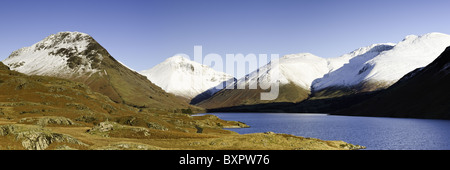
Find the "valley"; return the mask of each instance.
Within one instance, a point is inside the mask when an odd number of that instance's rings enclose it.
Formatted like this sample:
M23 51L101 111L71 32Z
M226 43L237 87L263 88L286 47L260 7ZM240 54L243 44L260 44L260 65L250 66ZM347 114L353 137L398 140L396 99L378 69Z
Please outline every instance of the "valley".
M448 48L442 54L442 50L450 44L450 36L439 33L431 33L420 36L409 36L397 44L387 43L367 46L336 58L325 59L309 53L286 55L275 64L270 63L239 79L183 57L175 56L148 70L138 73L112 57L100 44L87 34L76 32L61 32L52 35L33 45L15 51L0 64L0 143L1 149L22 150L66 149L95 150L240 150L294 150L298 149L317 150L362 149L366 147L339 141L327 141L313 138L267 132L241 134L225 129L230 128L252 128L244 122L221 119L213 115L196 116L191 114L205 112L255 112L278 113L326 113L342 115L404 117L448 119L448 89ZM230 81L235 82L229 86L244 85L248 87L259 80L266 80L277 73L272 69L279 69L279 94L276 100L261 100L260 95L263 89L220 89L220 85Z
M249 126L242 122L223 120L213 115L193 116L183 112L200 112L203 108L191 105L156 86L144 77L118 62L110 56L103 58L108 53L87 34L62 32L51 36L32 46L14 52L6 61L10 67L0 62L0 145L2 150L104 150L154 150L158 149L167 150L183 150L187 149L206 150L218 149L235 150L241 149L256 150L269 150L320 149L335 150L361 149L365 147L347 143L343 141L325 141L318 139L293 136L288 134L260 133L241 135L223 128L248 128ZM60 62L49 69L44 64L56 59ZM44 51L49 49L70 52L56 53ZM39 55L23 53L39 51ZM87 52L81 49L88 43ZM77 43L86 39L90 41L86 43ZM38 56L31 61L27 59ZM86 68L93 68L89 72ZM147 99L141 101L142 96ZM70 62L72 58L76 62Z

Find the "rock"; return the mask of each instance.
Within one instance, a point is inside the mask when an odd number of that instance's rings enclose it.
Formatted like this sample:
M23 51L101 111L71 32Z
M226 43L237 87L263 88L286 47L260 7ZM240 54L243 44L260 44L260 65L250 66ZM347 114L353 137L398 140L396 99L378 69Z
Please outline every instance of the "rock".
M21 123L29 123L42 126L53 125L61 125L68 126L75 125L75 124L71 119L64 117L55 117L51 116L53 117L31 117L23 118L18 122Z
M113 130L115 125L117 126L117 123L113 122L100 122L99 124L91 129L91 131L106 132L111 131Z
M355 145L347 143L343 144L340 144L339 147L344 149L353 150L365 149L366 148L365 146Z
M123 143L122 142L120 143L112 144L110 145L94 149L97 150L160 150L162 149L158 147L145 144L135 143L129 143L131 142Z
M195 126L196 130L197 129L196 133L203 133L204 128L203 128L199 126Z
M143 136L150 136L150 132L146 129L145 128L141 128L137 127L139 128L130 128L131 131L136 133L137 134L141 134L141 133L145 135Z
M4 125L0 126L0 136L12 135L15 136L16 140L21 141L22 146L26 149L31 150L43 150L47 148L51 144L55 142L63 142L76 144L84 146L88 146L87 145L73 137L64 134L54 133L50 131L39 126L29 125L19 125L15 124L13 125Z
M221 126L223 128L249 128L250 126L244 123L236 121L229 121L227 122L234 125L223 126L225 125L218 125Z
M237 123L240 128L250 128L250 126L242 122L239 122Z
M105 121L107 122L101 122L97 125L87 131L88 133L93 134L100 135L106 137L114 136L117 137L124 137L137 138L150 136L151 134L149 130L145 128L141 127L135 127L123 125L113 122Z
M214 120L219 120L219 118L217 116L208 114L209 115L205 115L203 116L207 118L205 119Z
M24 132L20 133L17 135L17 139L22 139L22 146L27 149L30 150L43 150L49 146L51 142L51 136L45 135L44 133L40 132L35 132L29 131L31 132Z
M273 135L276 133L272 132L268 131L270 132L264 132L264 134Z
M148 128L159 130L166 131L169 129L157 123L152 122L148 122L147 124Z

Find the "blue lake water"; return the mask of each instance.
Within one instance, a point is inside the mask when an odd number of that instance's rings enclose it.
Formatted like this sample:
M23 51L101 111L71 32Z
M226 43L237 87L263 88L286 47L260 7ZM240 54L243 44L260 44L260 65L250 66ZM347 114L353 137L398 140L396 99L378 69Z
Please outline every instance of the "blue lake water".
M303 114L281 113L212 113L222 119L240 121L252 126L250 128L228 129L243 134L265 132L270 131L280 133L292 134L298 136L317 138L324 140L342 140L349 143L366 146L368 150L450 150L450 120L415 119L403 118L355 117L357 116L337 116L322 114Z

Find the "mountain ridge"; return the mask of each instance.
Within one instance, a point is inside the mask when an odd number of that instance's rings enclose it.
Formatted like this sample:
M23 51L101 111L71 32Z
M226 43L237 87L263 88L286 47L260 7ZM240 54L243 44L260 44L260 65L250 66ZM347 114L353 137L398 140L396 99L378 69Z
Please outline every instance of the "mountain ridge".
M374 87L368 91L386 88L398 81L403 76L416 68L423 67L432 62L446 47L450 45L450 35L434 32L419 36L415 35L408 35L403 40L396 44L387 44L376 49L375 53L371 53L359 55L350 59L349 63L343 66L337 70L317 80L314 84L314 89L319 90L329 87L350 86L361 86L367 84L382 83L378 87Z
M377 91L387 88L399 80L406 74L420 67L424 67L435 59L445 47L450 45L450 35L439 33L429 33L419 36L411 35L407 36L397 44L391 43L379 43L360 48L339 57L326 59L318 57L316 61L306 67L301 67L301 63L308 63L307 58L297 57L302 60L297 61L291 60L297 55L313 55L308 53L295 54L283 56L280 60L282 67L274 66L280 69L281 78L277 81L282 85L285 85L291 82L303 89L299 95L307 95L295 100L275 100L271 102L300 102L312 98L330 98L361 93ZM248 90L237 90L241 92L232 92L233 90L225 89L208 99L197 104L208 109L224 107L228 107L244 105L251 105L270 102L258 100L258 94L262 91ZM246 83L250 80L257 80L261 79L260 75L267 76L271 72L264 73L266 65L251 73L236 81L239 83ZM248 91L252 91L253 95L245 95L253 102L247 102L249 99L242 99L242 94ZM293 65L292 69L287 69L283 65L284 60L289 65ZM243 102L233 102L233 104L224 104L233 99L238 100L243 100ZM318 74L313 78L307 79L312 73ZM316 68L312 68L313 64L323 63ZM286 89L280 88L281 94ZM220 107L214 106L220 103Z

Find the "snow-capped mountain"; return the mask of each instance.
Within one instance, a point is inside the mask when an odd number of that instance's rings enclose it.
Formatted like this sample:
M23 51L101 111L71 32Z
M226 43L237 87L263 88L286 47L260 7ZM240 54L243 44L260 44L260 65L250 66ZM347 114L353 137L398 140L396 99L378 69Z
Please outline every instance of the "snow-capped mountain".
M347 108L336 113L337 114L364 116L402 117L413 118L450 119L450 109L449 105L450 97L450 92L448 88L450 87L450 45L435 60L422 69L418 69L406 75L397 82L385 90L381 91L377 95L370 98L357 105Z
M58 76L59 77L71 77L75 75L85 75L85 73L91 74L100 71L97 69L99 63L103 58L102 54L94 55L95 51L88 50L89 46L93 40L88 34L77 32L59 32L61 33L51 35L39 42L29 47L25 47L15 51L6 59L2 61L12 69L26 74L33 75Z
M269 64L264 66L244 77L238 80L238 85L239 83L248 82L255 83L259 80L271 80L267 77L273 77L277 76L277 81L280 85L284 85L292 83L296 85L305 89L310 90L311 84L314 80L321 77L325 74L329 72L328 63L326 59L319 57L309 53L302 53L298 54L294 54L286 55L280 58L276 64ZM275 70L278 71L278 75L275 75ZM266 83L265 81L260 83Z
M364 47L359 48L351 52L338 57L332 58L327 58L329 71L330 73L335 71L339 69L346 64L348 64L350 60L356 57L360 57L367 58L373 57L384 51L391 49L396 44L392 43L380 43L378 44L374 44Z
M150 107L164 109L169 109L169 111L174 111L187 108L192 106L187 103L166 92L151 82L145 77L125 66L112 57L105 48L104 48L88 34L77 32L61 32L49 36L41 41L29 47L22 48L13 52L3 63L7 65L13 70L30 75L37 75L57 77L68 79L84 83L89 86L92 90L107 96L112 100L118 103L124 103L131 106L144 107Z
M195 62L181 56L174 56L167 59L163 62L159 64L148 70L141 71L140 73L145 76L151 81L166 91L173 94L189 99L191 99L202 93L208 93L211 95L221 89L215 87L222 84L221 83L229 80L234 78L232 76L222 72L216 71L208 66Z
M280 93L279 98L271 102L298 102L307 98L311 92L315 92L312 97L316 95L334 97L342 95L375 90L386 88L396 82L406 74L418 68L423 67L432 62L446 47L450 45L450 36L442 33L431 33L420 36L409 35L402 41L397 44L391 43L382 43L360 48L336 58L321 58L308 53L287 55L279 59L279 63L274 65L269 70L267 65L262 67L237 81L237 84L245 84L247 88L249 84L258 80L264 80L268 77L273 77L274 69L279 69L279 74L278 81L280 85ZM211 98L200 103L199 105L208 108L226 107L250 104L266 103L268 102L259 100L259 96L260 90L249 90L249 88L241 90L232 90L226 89L219 92Z
M313 86L313 90L321 90L330 87L341 87L364 86L370 91L382 88L386 88L396 82L406 74L417 68L423 67L432 62L446 47L450 45L450 35L439 33L431 33L420 36L412 35L408 36L402 41L397 44L376 44L365 48L359 49L349 54L344 55L343 57L351 56L347 63L331 72L323 77L314 81ZM329 59L333 64L333 59Z
M316 79L321 77L325 74L329 72L328 64L327 60L309 53L302 53L287 55L279 58L277 62L272 61L266 65L240 79L234 84L229 86L237 86L234 88L228 88L220 91L210 98L205 100L197 105L207 108L214 108L256 104L260 103L277 102L298 102L307 98L310 91L311 83ZM265 92L267 87L279 87L279 92L278 97L274 100L261 100L261 92ZM274 77L279 86L275 86L271 80ZM253 83L259 83L256 85Z

